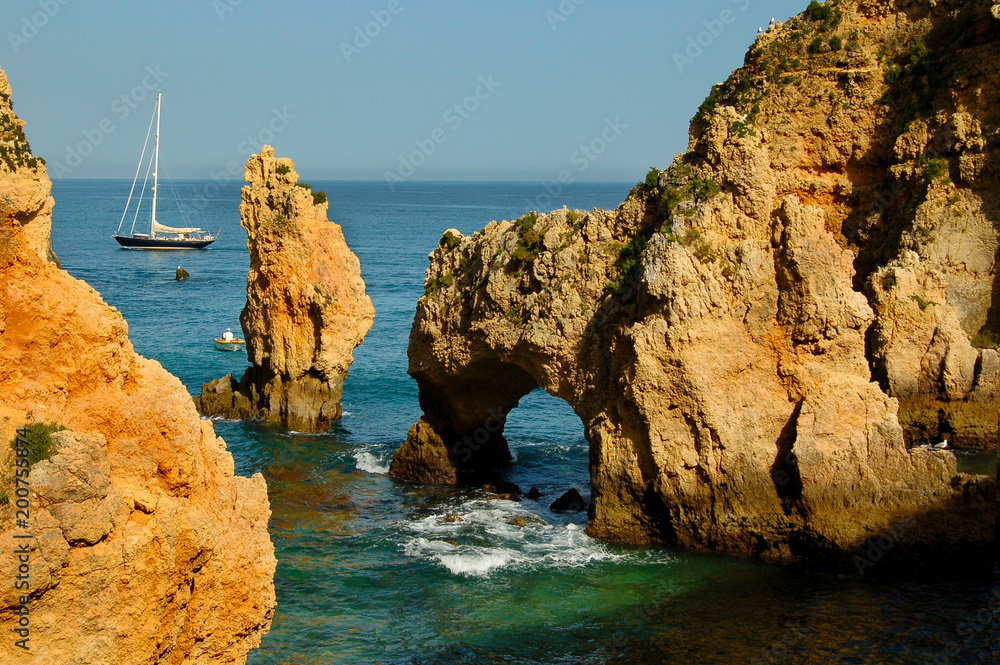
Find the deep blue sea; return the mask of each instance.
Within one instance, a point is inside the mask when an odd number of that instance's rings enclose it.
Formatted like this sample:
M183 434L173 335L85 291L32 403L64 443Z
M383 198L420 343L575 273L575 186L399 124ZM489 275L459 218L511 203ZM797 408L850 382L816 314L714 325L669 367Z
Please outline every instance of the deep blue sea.
M377 313L373 328L356 352L343 396L344 418L329 435L309 436L269 429L254 423L216 422L241 474L264 473L273 512L270 531L277 553L277 606L272 629L249 660L252 665L373 663L394 664L758 663L859 664L993 663L1000 661L993 581L875 581L855 575L820 574L723 555L613 546L585 536L586 514L558 515L546 506L570 486L589 494L587 446L580 422L567 404L536 390L512 414L506 432L516 458L508 477L525 489L535 485L545 494L541 502L486 501L485 493L472 489L420 487L393 482L385 474L391 455L420 414L415 383L407 374L406 342L430 252L448 227L470 234L492 220L513 219L532 207L545 190L531 183L408 183L391 190L382 182L312 182L330 196L330 218L342 225L349 245L360 258L363 276ZM130 181L56 181L52 244L65 269L94 287L127 318L135 350L162 363L196 395L203 383L229 372L239 377L247 364L245 355L215 351L212 339L228 327L238 332L249 262L244 231L239 227L239 184L217 190L205 182L182 181L162 188L160 222L223 229L221 238L205 251L151 252L121 250L111 237L120 221ZM613 207L625 197L632 183L570 185L546 207ZM963 460L995 473L995 458ZM191 273L187 282L173 280L178 265ZM527 519L526 528L507 523L513 516ZM451 512L464 521L442 521Z

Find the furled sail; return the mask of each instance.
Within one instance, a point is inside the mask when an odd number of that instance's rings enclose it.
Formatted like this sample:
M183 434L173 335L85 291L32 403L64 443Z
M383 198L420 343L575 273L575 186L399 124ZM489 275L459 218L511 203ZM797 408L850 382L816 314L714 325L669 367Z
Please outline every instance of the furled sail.
M175 228L163 225L154 220L152 223L152 230L154 234L158 233L165 234L186 234L203 232L202 229L194 227Z

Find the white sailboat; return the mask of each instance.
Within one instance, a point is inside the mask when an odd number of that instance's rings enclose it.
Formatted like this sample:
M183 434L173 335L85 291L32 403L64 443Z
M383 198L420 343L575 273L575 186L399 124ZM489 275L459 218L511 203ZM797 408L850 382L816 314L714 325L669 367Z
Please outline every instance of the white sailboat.
M162 93L158 92L155 114L156 129L154 151L150 166L153 170L153 185L149 233L135 233L135 227L142 201L142 192L138 202L130 233L122 236L121 230L128 213L149 140L149 130L147 135L137 170L125 209L114 238L123 247L131 249L200 249L206 247L216 240L218 236L197 227L171 227L159 223L157 219L157 201L159 190L159 152ZM149 166L145 176L148 180ZM143 192L147 181L144 180ZM153 119L149 127L152 129Z

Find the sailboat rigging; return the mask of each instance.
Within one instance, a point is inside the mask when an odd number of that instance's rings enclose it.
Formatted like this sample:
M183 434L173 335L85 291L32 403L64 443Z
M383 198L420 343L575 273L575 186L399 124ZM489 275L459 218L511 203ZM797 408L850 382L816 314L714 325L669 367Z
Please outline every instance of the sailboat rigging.
M218 238L218 233L214 236L209 232L197 227L171 227L159 223L157 219L157 202L159 191L159 152L162 93L158 91L155 115L156 130L153 157L147 171L129 235L122 235L121 230L128 213L148 144L150 131L153 123L152 119L126 206L114 238L122 247L132 249L200 249L208 246ZM153 171L152 197L149 233L135 233L135 226L141 205L150 166Z

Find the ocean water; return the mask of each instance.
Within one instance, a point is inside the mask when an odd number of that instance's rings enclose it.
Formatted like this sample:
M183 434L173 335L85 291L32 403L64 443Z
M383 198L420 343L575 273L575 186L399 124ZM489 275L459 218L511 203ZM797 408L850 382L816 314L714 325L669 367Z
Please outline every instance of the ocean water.
M516 459L507 476L523 488L539 487L542 501L491 501L477 489L425 487L396 483L385 475L391 455L420 414L415 384L407 375L406 343L429 254L446 228L472 233L494 219L513 219L545 199L541 185L526 183L408 183L391 192L384 183L314 182L330 198L330 213L361 260L363 276L377 313L373 328L357 351L344 391L344 419L327 435L307 435L278 431L255 423L215 422L242 474L264 473L273 511L270 529L277 553L277 608L272 629L248 660L252 665L362 663L436 664L679 663L996 663L1000 658L994 581L960 579L888 581L853 575L828 575L722 555L653 548L624 548L585 536L586 514L554 514L546 506L570 486L589 494L587 446L580 422L567 404L536 390L512 414L506 431ZM162 363L195 394L203 383L229 372L239 376L247 364L245 355L215 351L211 340L228 326L238 332L249 260L238 216L239 186L186 181L163 187L161 222L222 228L222 237L207 251L143 252L121 250L113 239L130 182L76 180L55 182L53 246L68 272L88 282L125 315L136 351ZM545 207L613 207L626 196L631 183L571 185ZM995 457L971 455L962 464L995 474ZM173 281L178 265L192 274L186 282ZM528 521L523 528L509 523L516 516Z

